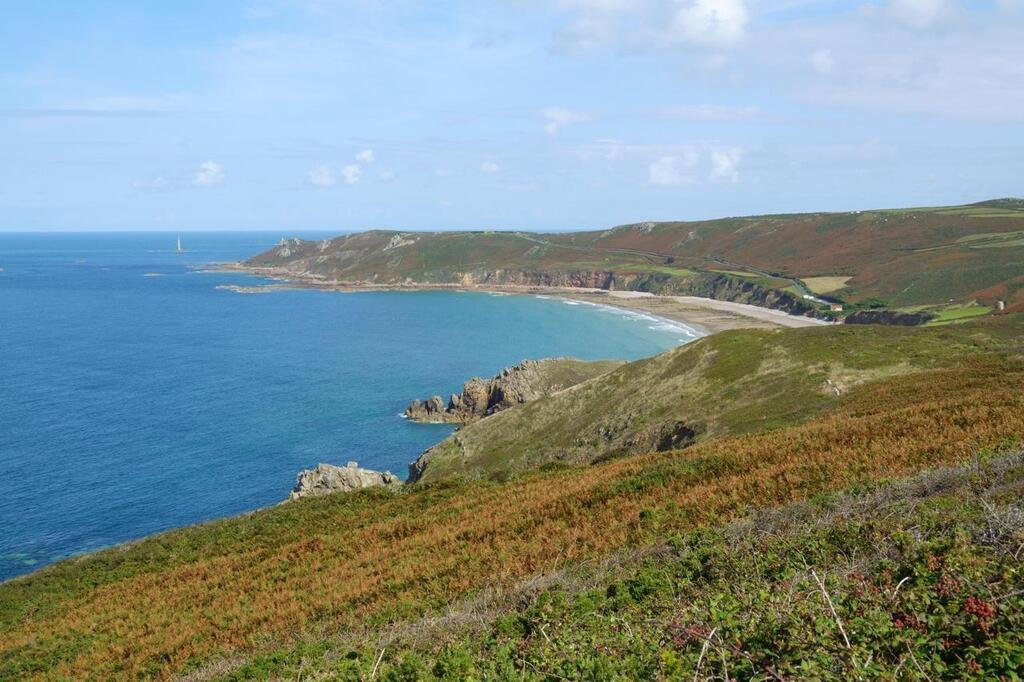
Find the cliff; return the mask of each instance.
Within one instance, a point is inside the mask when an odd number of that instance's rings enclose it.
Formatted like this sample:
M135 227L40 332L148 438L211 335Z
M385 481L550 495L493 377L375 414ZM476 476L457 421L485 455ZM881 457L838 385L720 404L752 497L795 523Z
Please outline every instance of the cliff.
M844 323L852 325L856 324L863 325L871 324L905 326L916 326L921 325L935 318L935 315L927 312L909 313L887 310L867 310L852 313L845 318Z
M489 380L476 377L465 382L461 393L451 395L447 401L438 395L422 400L414 400L403 413L411 420L432 423L444 422L465 424L517 405L529 402L606 373L624 364L622 361L584 361L573 358L556 358L539 360L525 360L515 366L504 369Z

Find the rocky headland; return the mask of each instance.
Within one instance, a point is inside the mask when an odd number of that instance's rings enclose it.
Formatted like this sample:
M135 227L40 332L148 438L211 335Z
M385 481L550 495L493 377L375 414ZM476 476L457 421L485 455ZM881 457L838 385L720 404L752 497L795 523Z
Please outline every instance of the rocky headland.
M525 360L514 366L506 368L490 379L475 377L466 382L461 393L452 394L446 401L440 394L421 400L413 400L403 414L411 420L428 423L447 423L466 424L511 407L529 402L606 373L624 364L622 361L584 361L573 358L556 358L539 360Z

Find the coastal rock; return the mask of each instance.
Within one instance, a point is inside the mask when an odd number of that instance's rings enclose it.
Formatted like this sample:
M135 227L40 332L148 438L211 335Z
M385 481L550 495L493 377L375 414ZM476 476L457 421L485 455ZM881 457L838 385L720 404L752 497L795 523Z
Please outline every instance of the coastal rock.
M444 421L443 416L446 411L446 404L443 398L439 395L435 395L424 401L416 400L409 404L404 413L407 418L417 421L426 422L437 422Z
M350 492L370 487L387 486L391 487L401 485L401 481L392 473L359 468L357 462L349 462L346 468L320 462L314 469L304 470L299 473L289 499L294 500L306 497L320 496L340 492Z
M477 376L465 382L461 393L451 395L446 406L441 396L434 396L425 400L414 400L405 410L404 415L411 420L432 423L452 423L465 424L520 404L532 401L604 373L622 364L616 361L585 362L571 358L557 358L534 361L525 360L515 366L504 369L488 381Z

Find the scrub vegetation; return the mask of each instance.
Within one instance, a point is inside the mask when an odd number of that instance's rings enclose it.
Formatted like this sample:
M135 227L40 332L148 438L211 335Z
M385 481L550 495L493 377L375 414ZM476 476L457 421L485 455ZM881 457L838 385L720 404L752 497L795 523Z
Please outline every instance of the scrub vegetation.
M742 285L754 285L805 302L808 291L843 301L849 309L876 300L888 307L934 306L975 301L987 306L1002 298L1011 306L1024 301L1024 201L1005 198L964 206L753 216L689 222L646 222L600 231L565 233L490 232L428 233L368 232L321 242L294 241L248 260L247 266L273 268L305 278L364 283L541 284L626 289L720 297L726 287L721 278L733 279L732 297L750 293Z

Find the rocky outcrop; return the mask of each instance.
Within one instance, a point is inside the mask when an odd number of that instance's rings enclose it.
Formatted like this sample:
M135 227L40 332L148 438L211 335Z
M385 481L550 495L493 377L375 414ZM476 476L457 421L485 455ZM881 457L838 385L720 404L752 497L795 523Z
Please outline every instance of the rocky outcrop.
M447 401L438 395L422 400L415 400L405 410L404 415L411 420L433 423L452 423L465 424L514 406L532 401L612 370L623 363L616 361L602 361L588 362L570 358L536 360L525 360L515 366L504 369L491 379L473 378L466 382L461 393L451 395Z
M291 493L289 499L294 500L306 497L320 496L340 492L350 492L362 489L381 486L395 487L401 485L400 479L392 473L359 468L357 462L349 462L345 468L320 462L314 469L300 471L297 477L296 484Z
M909 313L887 310L867 310L853 313L845 317L845 324L871 324L905 326L915 326L923 324L935 318L934 314L922 312L918 313Z
M506 270L492 270L464 273L461 279L462 283L475 285L530 286L565 288L582 288L612 290L618 288L616 273L609 271L538 271L510 269Z
M628 449L629 453L662 452L683 449L693 444L700 435L704 433L706 426L702 423L690 424L677 420L670 420L663 423L653 425L637 433L628 439Z

